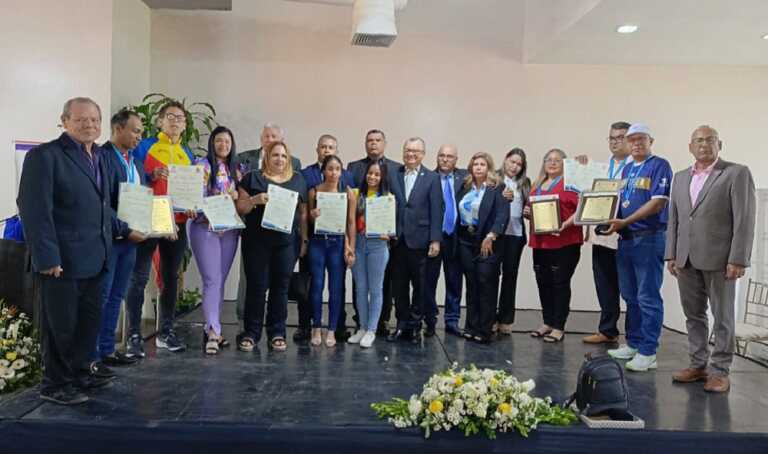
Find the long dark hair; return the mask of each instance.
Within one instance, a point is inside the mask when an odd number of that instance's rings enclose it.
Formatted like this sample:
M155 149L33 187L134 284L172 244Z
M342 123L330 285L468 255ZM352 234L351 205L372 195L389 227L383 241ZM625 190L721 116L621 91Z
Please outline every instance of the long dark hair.
M514 178L518 184L518 187L523 194L526 201L531 189L531 182L527 175L527 156L523 149L517 147L510 150L506 155L499 172L503 180L506 175L506 171L505 166L506 160L512 156L517 155L521 158L522 163L520 172Z
M367 175L372 167L376 165L380 168L380 181L377 193L378 196L384 195L388 195L390 191L386 164L381 160L371 160L367 164L359 190L357 208L358 214L363 214L365 211L365 202L368 191Z
M218 168L217 159L215 151L215 137L223 132L229 134L231 141L231 148L230 152L225 159L227 170L228 168L229 176L233 181L237 181L237 164L235 159L236 149L235 139L232 132L229 128L219 125L211 133L208 140L208 144L207 159L210 165L211 171L211 175L209 176L208 187L210 194L215 189L216 179Z
M346 188L344 181L343 175L344 169L342 160L338 156L334 155L327 155L323 160L321 164L320 170L323 175L327 167L332 161L336 161L339 165L342 171L339 177L339 181L337 187L337 191L344 191Z

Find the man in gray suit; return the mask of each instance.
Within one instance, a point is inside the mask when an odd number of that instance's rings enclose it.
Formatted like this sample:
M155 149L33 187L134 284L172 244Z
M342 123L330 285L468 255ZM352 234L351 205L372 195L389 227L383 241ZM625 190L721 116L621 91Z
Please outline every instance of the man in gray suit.
M244 174L252 170L261 169L262 153L263 148L272 143L277 142L284 141L285 135L283 128L273 122L267 122L263 128L260 137L260 141L261 147L256 149L248 150L238 153L235 158L238 164L245 167ZM301 172L301 163L298 157L292 156L292 167L295 172Z
M748 168L719 158L722 143L716 130L709 126L700 126L693 132L689 149L695 160L694 165L675 174L672 190L665 258L669 272L677 278L689 339L690 366L674 374L673 381L687 383L705 380L704 390L710 392L726 392L731 387L728 375L734 352L735 310L735 284L749 266L753 241L756 204L753 178ZM715 347L710 360L707 308L707 300L714 316Z

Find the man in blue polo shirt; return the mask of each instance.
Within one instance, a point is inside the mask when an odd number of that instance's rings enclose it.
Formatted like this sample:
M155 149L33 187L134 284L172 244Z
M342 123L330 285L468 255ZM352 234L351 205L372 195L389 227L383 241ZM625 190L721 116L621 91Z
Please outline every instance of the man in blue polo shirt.
M660 291L663 277L663 262L665 247L665 235L668 219L667 205L673 174L669 162L651 153L653 138L649 129L645 124L635 123L629 129L625 137L633 159L633 164L625 167L623 177L626 183L622 191L618 218L610 221L611 226L607 233L618 232L620 236L617 258L620 292L627 304L626 344L607 352L616 359L630 359L625 368L632 371L644 371L657 368L656 354L663 320L663 302Z

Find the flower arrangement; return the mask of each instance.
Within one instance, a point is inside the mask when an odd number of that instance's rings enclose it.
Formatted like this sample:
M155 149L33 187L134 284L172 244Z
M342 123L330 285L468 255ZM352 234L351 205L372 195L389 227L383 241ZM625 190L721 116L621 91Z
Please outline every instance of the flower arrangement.
M34 384L38 382L42 374L40 363L40 345L34 338L32 323L28 316L13 306L8 306L0 299L0 393L8 393L20 388Z
M460 429L467 436L483 432L489 439L495 439L497 431L504 432L515 430L525 437L540 424L568 425L579 419L572 410L553 405L549 397L543 399L529 396L535 385L533 380L521 382L503 370L479 369L472 365L467 369L458 370L455 362L450 369L432 376L424 386L421 395L412 395L408 401L396 397L390 401L371 404L372 409L382 418L399 428L417 426L423 429L427 439L433 431Z

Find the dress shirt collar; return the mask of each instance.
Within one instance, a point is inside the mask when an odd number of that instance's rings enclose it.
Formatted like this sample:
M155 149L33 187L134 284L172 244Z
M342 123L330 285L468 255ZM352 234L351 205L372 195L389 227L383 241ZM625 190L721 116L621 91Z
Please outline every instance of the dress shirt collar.
M404 172L406 176L409 175L417 175L419 174L421 169L421 164L414 169L409 169L406 165L405 168L405 172Z
M698 168L698 166L696 162L691 166L691 175L705 174L707 175L711 174L712 171L719 161L719 156L712 164L707 167L703 169Z

